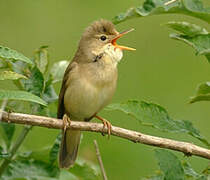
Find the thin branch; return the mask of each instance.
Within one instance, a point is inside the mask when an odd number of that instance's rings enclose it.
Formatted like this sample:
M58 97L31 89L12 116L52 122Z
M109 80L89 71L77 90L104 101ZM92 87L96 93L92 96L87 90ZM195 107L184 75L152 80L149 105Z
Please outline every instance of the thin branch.
M104 165L103 167L103 162L101 157L99 149L98 144L96 140L94 140L94 143L96 151L96 155L100 166L101 172L103 176L103 178L104 180L108 180L105 170Z
M142 133L130 130L125 129L118 127L112 126L112 130L111 134L122 138L130 140L136 143L140 143L167 149L169 149L182 152L186 155L190 156L191 155L199 156L208 159L210 159L210 150L195 145L191 143L173 140L154 136L147 135ZM10 123L24 124L36 126L40 126L50 128L59 129L63 129L63 122L60 120L53 118L31 115L16 113L11 113L3 112L2 115L2 121ZM67 128L84 131L98 132L103 133L107 133L107 128L103 128L103 124L99 123L83 122L76 121L72 121L70 127L68 126Z

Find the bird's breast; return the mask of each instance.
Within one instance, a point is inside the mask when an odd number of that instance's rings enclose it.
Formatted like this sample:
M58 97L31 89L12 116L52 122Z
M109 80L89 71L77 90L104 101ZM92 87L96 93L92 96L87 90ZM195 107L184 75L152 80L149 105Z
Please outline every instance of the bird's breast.
M114 93L116 86L117 76L117 72L116 70L112 70L108 68L102 71L101 70L92 68L87 66L86 68L82 67L81 66L80 72L78 77L73 80L71 82L66 90L64 97L64 102L65 108L71 117L72 116L77 119L79 120L83 120L92 116L96 113L98 112L105 106L109 103Z

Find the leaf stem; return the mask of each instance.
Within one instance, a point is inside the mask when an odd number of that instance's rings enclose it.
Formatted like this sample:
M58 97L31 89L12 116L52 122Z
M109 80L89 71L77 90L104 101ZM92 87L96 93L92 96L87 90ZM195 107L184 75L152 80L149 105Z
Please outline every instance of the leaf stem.
M19 148L20 146L23 142L25 138L31 129L33 127L30 125L25 125L22 131L18 137L16 141L12 147L9 153L9 156L6 160L5 158L4 160L0 167L0 178L8 166L15 154Z

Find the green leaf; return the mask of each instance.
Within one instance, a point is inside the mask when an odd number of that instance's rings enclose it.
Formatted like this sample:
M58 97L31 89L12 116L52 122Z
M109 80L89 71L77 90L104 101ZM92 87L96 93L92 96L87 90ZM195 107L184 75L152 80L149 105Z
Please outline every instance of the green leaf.
M157 129L164 131L172 132L177 133L177 132L186 133L198 139L207 145L210 146L210 144L200 133L197 129L193 127L192 123L190 121L182 120L173 120L165 109L159 105L152 103L145 102L145 101L130 100L124 103L118 103L112 104L108 106L108 110L119 110L129 115L130 115L136 119L141 123L144 125L148 125Z
M59 174L59 169L51 164L46 163L42 161L32 160L16 160L9 164L9 166L6 170L2 177L2 180L12 180L16 179L21 178L29 180L48 180L46 179L52 180L50 179L55 180L58 178Z
M44 74L46 71L48 64L48 52L47 50L48 46L41 46L35 53L35 61L36 65L40 71L41 72Z
M43 98L47 103L51 103L56 101L58 98L58 97L52 84L52 80L51 78L46 82L45 87L45 89L43 94Z
M51 164L52 164L56 161L58 154L60 146L62 136L61 132L56 138L56 139L53 146L52 147L49 154L49 159Z
M43 93L45 84L44 83L44 79L43 75L39 70L37 67L34 67L30 69L30 74L27 80L21 80L21 84L22 83L25 90L40 97L41 97L42 93Z
M99 177L98 172L89 165L88 165L85 163L75 163L75 165L68 171L78 177L79 179L86 180L99 180Z
M203 35L209 34L208 33L208 31L206 29L199 26L195 24L193 24L186 22L178 22L172 21L165 24L167 25L167 26L179 32L188 36Z
M181 41L191 46L196 50L196 54L201 55L205 55L209 62L210 62L210 35L208 31L207 33L207 30L194 24L192 24L184 22L169 22L167 25L171 28L181 33L182 34L175 34L177 33L171 34L170 33L170 37L173 39Z
M23 74L27 76L31 75L30 74L29 65L23 62L19 61L11 62L13 61L7 61L8 64L11 70L19 74Z
M169 36L173 39L179 40L191 46L196 50L196 54L201 55L205 55L209 62L210 62L210 34L202 35L197 35L192 37L185 35L176 34L172 34Z
M201 101L210 101L210 93L208 94L204 94L195 96L191 98L190 103L193 103Z
M78 178L68 171L64 169L62 169L60 173L59 180L80 180Z
M200 174L199 174L193 170L193 169L189 163L187 162L183 162L182 165L184 169L184 171L186 178L191 178L198 179L204 176Z
M156 149L155 151L155 155L158 161L159 166L161 170L164 174L164 180L173 180L177 179L181 180L185 180L184 174L184 170L181 163L177 157L172 153L166 150L160 149Z
M20 53L15 50L13 50L7 47L1 46L0 47L0 58L5 59L9 59L22 61L30 64L33 64L33 62L28 58L24 56L24 55Z
M44 101L39 97L32 94L28 92L23 91L9 90L0 90L0 98L1 100L5 99L14 100L20 100L34 102L45 106L48 104Z
M7 148L9 149L11 142L12 139L15 131L15 124L3 123L2 121L0 124L2 128L4 133L4 137L7 137L5 138L6 140Z
M62 61L60 61L56 63L54 63L51 69L50 73L52 77L53 81L53 83L55 83L61 81L62 81L63 77L64 74L67 67L69 63L68 61L64 60Z
M190 103L192 103L200 101L210 101L210 82L204 82L206 83L202 83L197 87L196 94L195 96L191 97Z
M197 89L196 95L207 94L209 94L210 92L210 82L207 82L199 84L198 88Z
M27 79L27 77L21 74L15 73L17 72L7 71L4 71L0 72L0 80L16 80L21 78L26 79Z
M133 7L129 9L124 13L122 13L117 16L113 18L113 23L117 24L126 20L139 17L143 17L153 15L166 14L170 13L177 14L183 14L195 17L203 20L209 23L210 23L210 9L208 8L204 8L204 7L201 0L177 0L176 2L172 3L169 5L165 5L166 1L167 2L171 0L145 0L143 4L144 5L142 5L138 7Z

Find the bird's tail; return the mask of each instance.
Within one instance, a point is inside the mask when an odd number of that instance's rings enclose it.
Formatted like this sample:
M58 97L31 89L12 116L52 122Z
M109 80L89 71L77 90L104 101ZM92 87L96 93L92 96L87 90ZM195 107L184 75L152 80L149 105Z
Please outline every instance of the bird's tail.
M80 144L80 140L81 132L77 130L66 130L65 132L63 131L62 139L61 144L59 156L59 164L60 168L67 168L71 167L74 163L76 159L79 145Z

